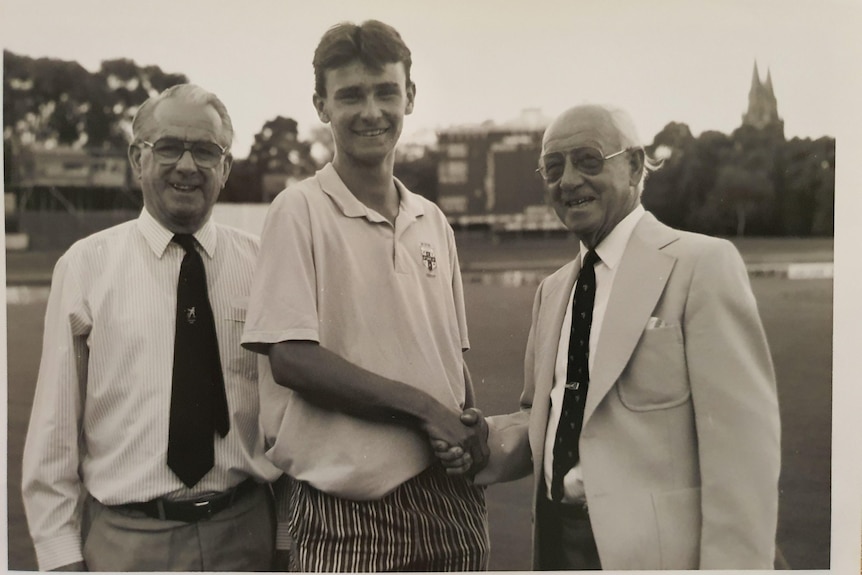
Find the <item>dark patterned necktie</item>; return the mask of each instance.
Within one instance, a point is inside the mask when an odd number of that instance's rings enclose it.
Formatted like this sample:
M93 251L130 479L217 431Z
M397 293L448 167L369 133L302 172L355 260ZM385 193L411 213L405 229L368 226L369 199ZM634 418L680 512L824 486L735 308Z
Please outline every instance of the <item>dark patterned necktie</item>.
M563 478L579 461L579 438L583 422L585 402L589 385L589 343L596 284L595 265L600 259L594 251L589 251L584 259L575 290L572 307L572 317L565 388L560 419L556 434L553 455L551 497L553 501L561 502L563 495Z
M205 270L202 258L195 248L195 241L191 235L177 234L173 238L186 252L182 262L178 280L175 342L167 460L168 465L188 487L194 486L214 466L214 430L224 437L230 429L227 404L214 319L208 296Z

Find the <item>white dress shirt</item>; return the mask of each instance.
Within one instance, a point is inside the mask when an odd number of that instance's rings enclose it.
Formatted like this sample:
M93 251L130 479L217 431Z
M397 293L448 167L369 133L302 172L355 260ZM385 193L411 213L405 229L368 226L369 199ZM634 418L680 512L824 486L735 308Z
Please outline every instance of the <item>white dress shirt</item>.
M200 242L218 339L232 429L224 439L215 435L215 465L194 488L187 488L166 464L172 381L177 281L184 252L169 232L144 209L138 219L99 232L75 243L59 260L54 271L46 314L42 357L24 453L22 490L28 522L41 570L54 568L81 560L80 505L87 492L106 506L145 501L161 497L178 500L229 489L249 477L271 482L281 474L264 456L264 439L260 431L256 355L239 346L258 245L255 236L208 221L194 236Z
M593 368L593 361L614 279L627 244L635 227L646 211L639 203L600 243L595 250L602 261L595 265L596 281L596 291L590 333L588 366L591 373ZM556 358L548 425L546 433L544 452L544 473L548 499L550 499L550 488L553 472L553 452L557 429L560 417L567 372L567 363L572 317L572 304L576 282L569 297L569 304L562 324ZM583 503L585 499L582 471L579 462L564 478L564 494L563 501L569 503ZM581 242L579 258L582 264L588 248Z

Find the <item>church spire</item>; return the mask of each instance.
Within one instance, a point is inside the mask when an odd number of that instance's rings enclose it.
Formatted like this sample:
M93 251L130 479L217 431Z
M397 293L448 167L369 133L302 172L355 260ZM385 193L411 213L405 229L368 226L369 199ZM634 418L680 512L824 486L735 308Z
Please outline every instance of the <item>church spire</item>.
M771 76L771 69L767 67L767 76L765 82L761 82L756 59L753 68L752 82L749 94L749 104L747 112L743 115L742 120L743 125L751 126L760 130L767 129L783 135L783 121L778 115L776 98L774 94Z
M761 86L760 81L759 73L757 63L755 59L753 70L752 81L751 83L750 94L753 94L757 92Z

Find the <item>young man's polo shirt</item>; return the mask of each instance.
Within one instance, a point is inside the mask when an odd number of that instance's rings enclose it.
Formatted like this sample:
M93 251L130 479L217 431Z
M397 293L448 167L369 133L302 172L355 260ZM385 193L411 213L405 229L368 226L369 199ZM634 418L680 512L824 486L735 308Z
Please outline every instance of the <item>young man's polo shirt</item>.
M287 189L275 199L266 217L242 345L265 354L269 344L291 340L313 340L358 366L385 377L422 389L440 402L460 412L465 400L462 350L469 348L460 273L453 233L441 211L434 204L411 192L396 180L401 205L394 225L356 199L329 163L314 176ZM350 499L379 498L433 463L433 457L426 435L400 424L375 423L312 405L287 388L275 384L266 359L261 362L261 418L270 448L268 456L279 468L327 493Z

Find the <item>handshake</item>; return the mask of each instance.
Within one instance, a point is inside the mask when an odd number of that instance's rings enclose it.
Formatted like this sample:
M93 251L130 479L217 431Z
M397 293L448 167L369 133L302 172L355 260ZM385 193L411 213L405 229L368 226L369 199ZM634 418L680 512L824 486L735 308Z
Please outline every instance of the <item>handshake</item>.
M490 452L487 444L489 431L487 422L481 411L475 408L466 408L453 425L451 418L446 418L448 426L435 424L426 426L425 430L429 437L430 443L435 455L446 470L449 475L465 475L472 478L487 465Z

